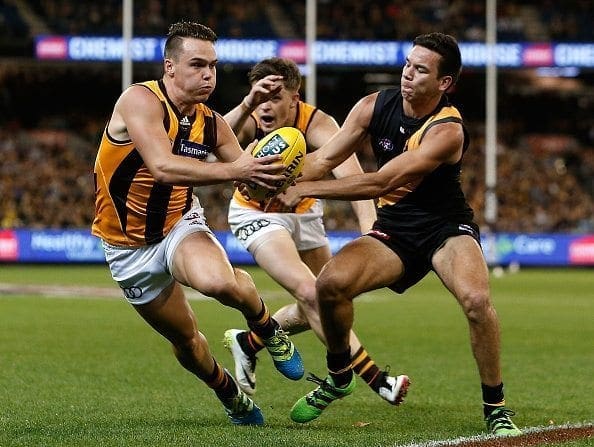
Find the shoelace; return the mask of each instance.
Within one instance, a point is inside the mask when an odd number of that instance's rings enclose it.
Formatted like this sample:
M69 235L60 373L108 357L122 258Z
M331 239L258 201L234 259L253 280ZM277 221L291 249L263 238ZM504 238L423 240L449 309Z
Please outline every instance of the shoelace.
M310 372L306 380L317 384L319 387L308 394L306 398L307 403L313 406L325 408L329 403L338 398L338 396L335 391L336 388L330 384L327 380L321 378Z
M502 426L505 428L513 428L513 422L508 418L515 415L515 411L505 408L504 409L494 410L489 419L491 427Z
M232 415L241 415L249 411L250 411L250 406L251 402L246 395L242 391L236 396L231 399L231 404L228 408L226 405L226 407Z
M322 385L328 383L324 380L326 379L321 379L321 378L312 373L307 373L309 374L307 378L305 379L308 381L310 381L319 385Z
M276 356L283 356L290 353L290 345L285 341L286 337L285 333L282 329L278 329L275 331L275 335L266 340L266 345L270 352L271 352Z

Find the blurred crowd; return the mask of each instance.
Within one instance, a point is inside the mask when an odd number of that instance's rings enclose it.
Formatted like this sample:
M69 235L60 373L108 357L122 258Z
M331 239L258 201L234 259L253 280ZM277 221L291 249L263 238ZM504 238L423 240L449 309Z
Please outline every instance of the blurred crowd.
M91 171L93 163L93 149L89 141L83 140L73 132L53 129L22 130L14 127L0 127L0 152L2 156L0 167L0 228L7 228L88 228L93 216L93 197L94 189Z
M87 132L87 139L72 131L54 128L27 130L14 127L0 129L0 151L2 158L0 169L0 228L30 227L35 228L76 228L89 227L93 214L93 186L92 169L96 147L95 138L91 139L92 132ZM576 148L570 145L561 151L542 151L536 146L520 140L517 147L499 146L497 159L499 183L497 187L498 207L497 231L546 232L594 232L594 203L593 199L594 149ZM466 155L462 179L464 190L476 213L478 223L485 229L484 208L485 186L485 151L482 125L470 125L474 141ZM214 230L228 230L227 219L228 202L233 192L231 183L195 189L204 207L209 224ZM329 230L359 230L349 202L326 201L326 225ZM374 170L374 161L369 154L364 153L359 155L365 170Z
M485 3L462 0L344 0L339 2L330 0L317 0L318 21L317 30L319 39L409 40L419 33L436 30L452 34L460 40L475 41L485 40ZM222 37L305 38L305 1L289 2L278 0L254 0L247 2L194 2L183 0L134 0L134 31L136 35L163 35L170 23L182 19L197 20L210 26ZM0 37L32 35L36 32L63 34L111 35L121 33L122 26L121 19L122 2L118 0L105 0L98 2L67 0L25 0L18 2L0 1ZM593 41L592 0L566 0L562 2L551 0L501 0L497 2L498 39L502 41Z
M411 1L407 0L384 0L376 1L346 0L339 2L328 0L319 0L318 5L319 18L318 37L328 39L403 40L410 40L418 34L437 30L451 34L462 41L484 41L486 30L484 1L448 0ZM497 39L503 41L592 40L591 13L591 0L569 0L561 4L550 0L499 0L497 4ZM293 2L294 8L302 9L303 2Z
M86 66L81 76L80 68L69 64L41 65L26 60L19 64L0 64L0 227L89 228L94 211L92 169L98 141L108 113L120 92L119 71L100 64ZM536 232L594 232L594 122L592 118L592 97L567 100L557 82L550 96L523 92L519 86L530 85L521 79L507 79L509 85L499 102L500 121L497 160L497 222L494 230ZM408 40L420 33L437 30L447 32L466 42L485 39L485 3L459 0L346 0L340 1L318 0L318 39L385 39ZM222 37L304 38L305 2L287 2L279 0L255 0L248 2L206 2L134 0L134 34L139 35L163 35L170 23L182 19L197 20L210 26ZM0 0L0 51L38 34L76 34L111 35L121 33L121 1L27 0L17 1ZM498 39L504 41L594 41L590 0L499 0L498 5ZM462 172L463 187L480 223L484 227L485 168L484 105L476 96L478 76L465 78L459 99L473 139ZM324 109L342 119L331 106L345 114L354 101L349 94L361 97L353 83L363 76L341 73L345 86L327 76L320 78L320 90L329 98ZM212 229L227 230L227 207L233 191L231 184L197 188ZM358 230L349 202L326 201L326 219L328 230ZM225 80L219 83L235 86L212 98L215 110L224 113L240 95L241 81ZM134 71L147 80L161 75L161 66L140 65ZM371 154L359 154L365 170L376 169ZM219 77L230 75L221 70Z
M205 24L216 30L219 35L233 37L245 36L266 37L275 35L267 18L262 12L269 0L254 0L247 2L206 2L179 0L169 0L165 2L158 0L134 0L134 35L163 35L172 22L182 19L194 20ZM122 0L104 0L100 2L91 2L67 0L28 0L27 2L38 17L42 17L48 29L57 34L75 34L106 35L121 34Z

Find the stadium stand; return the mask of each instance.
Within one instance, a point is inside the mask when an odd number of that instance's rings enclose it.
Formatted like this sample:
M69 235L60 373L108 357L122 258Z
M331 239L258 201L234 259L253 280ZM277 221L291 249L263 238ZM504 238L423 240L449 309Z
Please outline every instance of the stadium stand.
M420 33L437 30L451 34L461 40L470 41L481 41L485 39L485 2L472 2L461 0L435 0L431 1L407 0L384 0L376 1L346 0L339 2L320 0L318 4L318 39L407 40ZM498 2L498 40L503 41L523 40L528 41L570 41L593 40L594 34L591 25L591 2L587 0L570 0L563 3L563 9L552 0L538 1L526 1L506 0ZM305 18L304 2L279 2L283 5L286 16L293 18L295 28L303 30Z
M198 20L212 27L220 36L235 37L245 36L260 37L274 37L275 35L267 15L261 12L267 10L265 0L245 2L192 2L177 0L163 2L156 0L134 0L134 29L136 35L163 35L170 23L181 19ZM79 2L71 0L29 0L28 2L36 15L45 20L49 30L56 34L114 35L121 32L121 20L122 2L118 0L107 0L100 2Z
M104 125L107 111L120 91L119 70L109 70L110 64L36 64L32 59L31 41L36 33L111 35L120 33L121 1L79 2L72 0L0 1L0 58L11 56L11 64L0 64L0 228L34 227L55 228L89 227L93 211L92 166L99 136ZM506 180L498 185L499 204L497 230L537 232L594 232L594 130L591 74L589 84L560 91L559 83L550 91L519 91L509 88L500 88L500 106L498 176ZM409 39L418 33L437 29L452 33L462 40L484 40L484 3L457 0L405 1L318 0L318 34L321 39ZM162 35L170 22L183 18L198 19L212 26L221 37L304 37L305 3L261 0L239 3L135 0L135 35ZM561 9L554 0L529 1L504 0L499 2L499 39L535 41L594 41L589 0L567 0ZM463 96L459 98L473 138L463 173L464 189L484 226L484 144L483 105ZM198 189L201 201L225 205L206 206L208 219L213 229L227 229L227 201L233 192L231 184ZM349 203L328 202L326 216L328 230L357 230ZM236 85L237 92L219 97L214 109L224 112L240 94L245 77L243 72L236 82L220 81L225 85ZM320 84L333 95L345 85L321 79ZM468 95L478 86L466 84L478 81L470 75L462 80ZM373 159L365 153L361 161L366 170L374 169ZM148 76L160 76L159 66L143 68ZM511 85L533 85L511 77L503 77ZM15 64L15 54L29 57ZM553 103L556 114L549 113Z
M478 41L485 39L485 2L472 2L461 0L362 0L344 0L340 2L318 0L318 39L407 40L420 33L435 30L449 33L461 40ZM277 0L256 0L248 2L191 2L180 0L164 2L156 0L134 0L135 35L162 35L170 22L182 19L198 20L212 27L221 37L246 37L304 38L305 2L288 2ZM34 22L33 28L45 27L47 31L57 34L74 34L111 35L121 31L121 1L107 0L100 2L80 2L72 0L32 0L13 2L0 0L0 32L23 36L30 27L26 22ZM503 0L498 2L498 39L502 41L524 40L529 41L594 41L594 30L591 24L591 0L565 0L562 7L552 0Z

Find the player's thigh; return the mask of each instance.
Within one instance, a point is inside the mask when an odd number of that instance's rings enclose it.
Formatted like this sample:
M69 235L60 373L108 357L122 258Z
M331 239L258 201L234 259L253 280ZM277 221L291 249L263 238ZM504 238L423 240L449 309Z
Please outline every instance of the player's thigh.
M470 236L464 235L448 238L443 246L434 253L432 260L432 264L435 271L445 286L459 299L470 294L488 294L488 269L481 249L477 241Z
M327 262L318 277L317 283L318 291L331 290L353 297L365 292L389 286L400 278L405 270L401 259L396 253L380 241L368 236L362 236L347 244Z
M302 259L316 277L322 268L332 255L329 242L322 217L323 213L323 208L321 202L317 201L310 212L298 215L296 222L297 231L294 237L296 241L296 245Z
M160 293L158 297L146 304L138 305L133 306L143 319L162 335L172 343L177 344L192 338L197 330L197 325L195 316L193 311L185 297L182 289L178 282L174 282Z
M275 231L269 232L255 240L250 246L250 250L259 266L265 270L274 280L290 292L293 292L299 288L309 284L313 289L315 281L315 277L305 263L301 259L291 235L284 228L278 227Z
M323 267L330 259L332 255L329 245L327 244L316 248L305 250L299 252L300 256L303 261L309 268L314 275L317 276Z
M181 283L205 294L211 296L217 295L218 291L233 285L236 281L234 271L224 249L211 232L203 231L189 234L182 239L176 247L171 260L171 269L173 277Z

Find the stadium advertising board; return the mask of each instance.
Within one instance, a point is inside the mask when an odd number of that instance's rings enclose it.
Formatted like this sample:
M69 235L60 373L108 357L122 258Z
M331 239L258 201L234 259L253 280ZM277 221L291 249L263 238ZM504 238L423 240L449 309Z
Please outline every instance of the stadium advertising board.
M483 234L481 243L489 265L508 265L512 263L529 266L549 266L594 265L594 235L542 234L498 233L496 234Z
M484 43L476 42L460 42L463 64L468 67L484 67L491 61L502 67L520 68L525 67L579 67L590 68L594 67L594 43L499 43L492 47ZM412 43L401 41L326 41L316 41L314 52L316 63L323 66L402 66ZM36 55L37 59L81 61L121 61L123 54L123 38L115 36L46 36L36 36ZM306 62L306 42L300 40L251 39L219 39L216 44L218 56L221 63L253 64L264 58L277 56L290 58L301 64ZM132 39L129 48L132 59L138 62L161 62L165 39L154 37L138 37Z
M0 262L13 262L18 260L18 255L19 251L18 244L18 240L14 230L0 230Z
M508 265L513 263L525 266L594 266L594 235L544 234L496 233L483 235L482 244L489 265ZM39 230L18 229L0 231L0 262L47 263L104 263L104 256L99 239L91 235L89 230ZM220 231L215 233L233 263L250 265L255 263L250 253L244 249L231 232ZM334 231L328 233L331 249L334 254L350 241L358 236L357 232Z
M0 250L0 261L13 261L27 263L87 263L104 262L104 256L100 240L90 234L90 230L38 230L19 229L11 231L11 243L17 248L12 259L7 259ZM4 244L10 244L5 239Z

